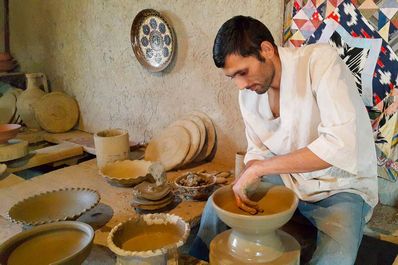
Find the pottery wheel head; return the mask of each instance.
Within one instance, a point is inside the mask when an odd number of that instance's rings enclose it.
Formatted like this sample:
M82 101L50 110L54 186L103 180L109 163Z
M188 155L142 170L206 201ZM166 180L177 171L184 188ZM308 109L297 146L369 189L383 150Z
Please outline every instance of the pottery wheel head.
M166 174L165 167L159 162L155 162L148 168L148 172L151 174L155 181L157 186L163 186L166 182Z

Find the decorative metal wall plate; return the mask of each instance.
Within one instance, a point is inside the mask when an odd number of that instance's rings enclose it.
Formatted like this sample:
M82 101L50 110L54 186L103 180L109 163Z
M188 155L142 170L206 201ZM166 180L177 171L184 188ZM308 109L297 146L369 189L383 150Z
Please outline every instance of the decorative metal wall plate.
M144 9L138 13L134 19L131 29L131 37L132 47L136 57L141 64L151 72L159 72L165 69L169 65L172 60L174 53L176 40L175 39L174 31L168 22L162 17L158 11L151 9Z

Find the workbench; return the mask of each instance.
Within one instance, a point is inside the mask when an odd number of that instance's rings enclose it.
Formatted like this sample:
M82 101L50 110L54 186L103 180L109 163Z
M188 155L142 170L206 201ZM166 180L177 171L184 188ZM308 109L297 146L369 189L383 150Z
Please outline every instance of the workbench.
M92 135L84 132L76 131L62 134L52 134L40 132L21 134L17 137L33 142L47 141L59 147L46 148L46 152L35 152L40 159L32 157L21 168L12 168L7 175L0 177L0 244L18 232L22 231L22 227L7 220L7 213L10 207L20 200L41 192L68 187L84 187L97 190L101 196L101 200L98 206L83 215L78 220L90 223L95 229L94 247L90 255L84 264L115 264L115 255L107 248L106 241L107 235L114 226L137 214L130 205L132 197L131 188L113 186L104 180L99 174L95 159L90 160L80 163L55 170L28 180L23 179L12 173L16 171L46 163L64 162L69 161L85 152L95 154ZM393 207L378 205L371 220L365 227L365 235L393 243L398 245L398 209ZM193 227L199 224L205 202L181 200L169 213L179 215ZM232 169L222 164L210 162L189 169L167 172L167 180L172 183L175 178L188 171L194 172L204 169L208 171L228 171ZM184 259L191 259L184 264L206 264L185 255ZM70 150L77 150L67 156L60 155L60 153L70 152Z

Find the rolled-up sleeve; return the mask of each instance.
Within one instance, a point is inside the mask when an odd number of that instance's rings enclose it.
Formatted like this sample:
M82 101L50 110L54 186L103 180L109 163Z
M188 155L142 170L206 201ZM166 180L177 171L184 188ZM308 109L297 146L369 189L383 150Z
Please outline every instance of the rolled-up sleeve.
M247 164L249 161L254 160L263 160L269 157L273 156L273 155L263 143L253 130L248 122L244 120L245 126L245 131L247 142L247 151L244 159L244 163Z
M336 52L331 48L328 53L321 56L326 61L317 60L317 62L311 65L311 70L310 68L312 89L320 111L321 121L318 127L318 131L319 137L309 144L307 147L320 158L334 166L344 170L353 174L357 174L357 164L358 166L357 155L358 143L356 137L357 125L355 104L363 104L360 100L353 76Z

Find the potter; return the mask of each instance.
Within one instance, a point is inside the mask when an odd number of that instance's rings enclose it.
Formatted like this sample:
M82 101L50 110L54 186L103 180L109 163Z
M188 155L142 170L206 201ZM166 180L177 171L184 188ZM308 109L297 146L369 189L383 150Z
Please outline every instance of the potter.
M378 200L376 156L371 126L365 107L356 87L352 74L333 48L326 44L314 44L299 48L285 48L276 46L272 35L266 26L259 21L250 17L236 16L224 23L216 35L213 48L213 57L215 65L239 87L239 105L246 129L246 138L248 145L244 160L245 166L233 187L234 199L239 208L252 213L257 213L257 203L249 199L247 191L261 185L261 179L283 185L292 190L299 199L298 209L318 230L317 248L308 264L354 264L358 248L362 238L364 223L370 219L372 211ZM191 249L191 254L202 259L208 259L208 251L211 240L226 228L217 217L210 199L205 208L198 234ZM247 216L249 220L258 216Z

